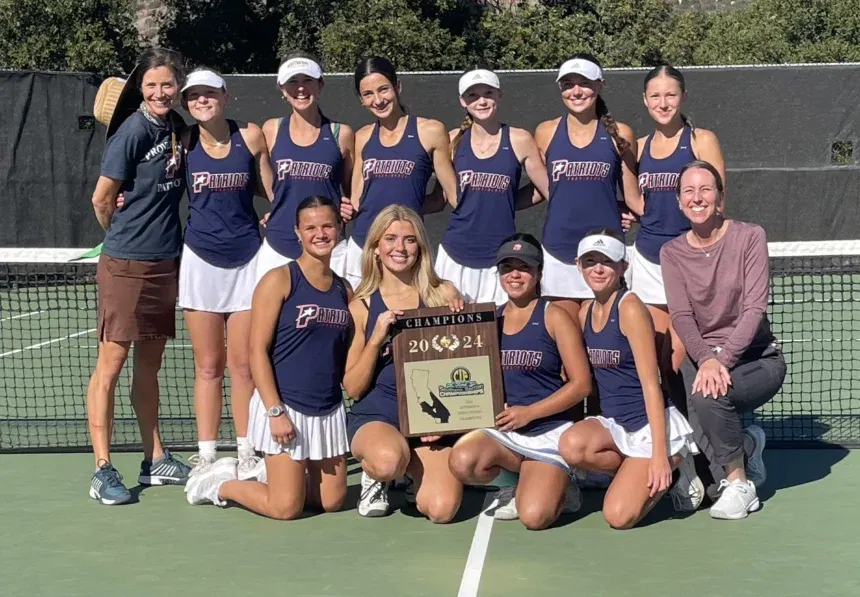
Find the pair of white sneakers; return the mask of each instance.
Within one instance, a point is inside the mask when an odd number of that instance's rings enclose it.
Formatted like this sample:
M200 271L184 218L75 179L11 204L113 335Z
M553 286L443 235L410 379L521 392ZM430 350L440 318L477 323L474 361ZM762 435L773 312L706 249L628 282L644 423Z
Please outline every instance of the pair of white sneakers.
M217 458L197 456L194 467L185 486L186 500L193 505L211 503L221 507L227 504L220 498L219 491L222 484L227 481L234 480L253 480L266 483L267 479L265 460L251 453L240 455L240 458L231 457Z
M767 438L762 428L756 425L751 425L744 429L744 450L747 455L747 462L745 466L746 481L730 481L723 479L719 485L720 497L708 511L713 519L736 520L746 518L750 513L758 510L761 506L756 490L766 481L767 471L763 459L763 452ZM696 472L692 456L688 455L679 467L679 478L669 494L675 509L682 512L692 512L698 509L705 497L705 490L702 482Z
M365 517L379 517L386 516L390 511L390 506L388 492L391 487L400 488L404 490L406 503L415 505L415 497L414 482L409 474L393 483L389 483L378 481L372 478L363 471L361 478L361 491L357 507L358 513Z

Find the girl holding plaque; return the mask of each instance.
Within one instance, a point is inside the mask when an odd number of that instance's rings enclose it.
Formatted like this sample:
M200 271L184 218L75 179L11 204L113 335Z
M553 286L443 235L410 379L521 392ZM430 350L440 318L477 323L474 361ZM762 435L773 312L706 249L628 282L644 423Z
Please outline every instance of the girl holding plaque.
M435 274L426 233L420 217L412 209L399 205L391 205L381 210L369 229L362 256L361 282L349 307L355 322L355 334L348 354L343 386L349 396L355 400L348 415L347 430L352 455L361 463L363 470L358 511L361 516L380 517L389 512L388 485L408 472L415 485L414 500L419 511L435 523L448 523L459 510L464 485L449 471L448 459L455 436L406 438L400 433L395 369L391 336L392 324L405 310L449 305L455 312L462 308L463 300L452 284L442 280ZM407 501L412 494L407 488Z
M704 491L687 456L699 452L692 438L693 431L686 419L667 399L660 383L654 326L646 305L623 285L623 276L627 267L625 246L619 233L609 228L590 230L578 244L577 262L583 278L594 293L595 299L585 302L579 316L586 347L601 400L602 415L589 417L568 429L559 441L561 454L570 466L581 470L615 475L604 498L603 515L612 528L631 529L647 514L670 487L674 469L683 466L677 485L686 486L678 493L700 502ZM694 484L697 491L688 491Z
M572 481L572 471L559 454L559 440L572 423L568 411L587 396L591 389L591 375L579 328L564 309L540 297L539 287L543 265L543 250L539 242L530 234L515 234L500 247L496 259L500 281L509 301L498 310L501 352L506 408L497 418L497 428L476 430L463 437L452 450L449 465L455 476L466 484L488 484L504 469L520 474L517 488L504 488L499 492L495 518L505 520L520 519L526 527L533 530L544 529L553 523L563 511L574 512L580 508L580 491ZM566 380L562 376L562 366L566 372Z

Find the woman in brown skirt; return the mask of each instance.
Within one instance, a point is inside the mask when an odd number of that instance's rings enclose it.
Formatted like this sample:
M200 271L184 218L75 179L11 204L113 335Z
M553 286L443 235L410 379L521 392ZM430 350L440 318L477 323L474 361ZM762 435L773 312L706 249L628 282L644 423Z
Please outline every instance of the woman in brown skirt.
M142 485L185 484L190 468L163 449L158 432L159 373L166 341L175 336L175 311L182 232L178 207L186 185L180 144L182 120L173 110L185 75L179 54L159 48L146 50L127 81L107 79L96 97L96 117L109 128L99 177L92 200L96 216L106 234L97 273L99 291L98 312L99 351L97 364L88 386L87 409L96 465L89 496L106 505L127 503L132 497L109 458L116 385L133 343L135 344L131 401L139 423L144 451L138 482ZM116 208L116 197L121 192L124 197L121 207Z

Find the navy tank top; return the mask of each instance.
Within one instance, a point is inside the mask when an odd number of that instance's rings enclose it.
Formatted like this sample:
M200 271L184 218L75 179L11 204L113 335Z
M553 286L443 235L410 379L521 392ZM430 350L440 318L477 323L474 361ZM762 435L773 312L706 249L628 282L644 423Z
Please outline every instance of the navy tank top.
M319 134L315 142L308 146L297 145L291 137L288 117L279 124L275 142L272 148L270 160L274 178L273 192L274 196L272 210L266 229L266 241L276 252L295 260L303 253L294 229L297 206L308 196L327 196L339 206L341 199L341 185L343 173L343 158L333 126L328 119L323 118Z
M393 348L390 332L379 352L368 392L351 406L350 414L380 416L393 426L399 427L395 368L393 358ZM388 310L379 290L371 295L368 307L368 314L365 329L365 341L369 341L375 327L377 319L383 312ZM419 299L419 308L425 306L423 300Z
M288 263L291 283L290 295L282 305L270 351L270 356L281 401L305 415L319 416L331 413L341 405L343 397L341 387L353 323L348 307L348 294L344 281L335 274L331 287L326 291L318 290L306 279L297 261Z
M598 122L594 137L586 147L578 148L571 143L568 132L567 117L562 117L546 152L546 160L549 182L550 198L543 230L543 245L551 255L563 262L571 264L575 261L578 244L590 229L601 227L611 229L623 234L616 192L621 180L621 160L610 135L601 121Z
M546 329L545 314L548 302L539 298L530 317L521 331L515 334L504 334L504 305L498 310L502 368L505 399L508 406L528 406L546 398L561 388L564 383L561 375L562 369L562 360L556 343ZM536 420L515 431L526 434L541 434L571 420L567 412L563 412Z
M247 146L235 121L227 120L231 136L228 156L219 159L211 157L204 149L199 139L199 126L192 127L187 160L188 189L190 208L185 234L185 243L205 261L217 267L232 268L247 264L254 256L262 243L257 216L253 203L256 174L255 160Z
M588 309L583 336L599 392L602 415L613 420L629 432L638 431L648 423L643 389L637 372L632 350L627 338L622 332L620 326L619 305L628 292L623 287L617 294L604 328L599 332L595 332L592 325L593 301Z
M648 136L639 163L639 188L643 195L645 207L635 244L637 251L652 263L659 264L659 253L664 244L690 230L690 224L679 208L676 192L676 187L680 171L687 164L696 159L692 147L692 131L690 127L683 128L678 145L667 158L657 159L652 157L650 151L653 134Z
M404 132L398 143L391 147L382 146L379 136L379 123L375 124L370 137L362 150L362 161L363 191L358 212L350 235L359 247L363 247L370 227L376 217L383 209L392 204L400 204L410 208L423 218L423 205L429 180L433 170L432 161L420 141L418 134L417 116L409 115Z
M458 179L458 199L457 206L450 215L449 222L441 242L448 255L461 265L472 268L488 268L494 266L497 252L504 240L516 233L515 218L515 201L520 181L522 169L510 141L510 128L503 124L499 148L493 156L481 159L476 156L471 145L471 130L467 130L462 137L455 154L453 162Z

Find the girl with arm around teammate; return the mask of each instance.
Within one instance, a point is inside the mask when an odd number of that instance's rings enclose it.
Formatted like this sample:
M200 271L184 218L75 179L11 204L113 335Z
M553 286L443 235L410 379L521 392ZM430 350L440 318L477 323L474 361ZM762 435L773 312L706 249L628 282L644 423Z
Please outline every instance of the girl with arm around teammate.
M348 246L347 265L347 278L357 288L361 280L362 270L361 253L371 226L378 214L388 205L401 204L422 216L431 206L425 204L428 183L433 172L450 203L456 201L457 184L449 152L449 138L443 124L436 120L419 117L408 112L400 100L401 85L393 65L384 57L373 57L360 62L355 73L355 89L364 107L372 114L376 121L363 127L356 133L355 158L351 198L354 207L357 211ZM445 205L437 205L434 210L439 211Z
M546 528L554 522L562 511L574 512L580 508L580 491L571 479L571 469L559 454L559 438L572 425L568 411L591 391L591 377L579 327L563 309L539 297L539 288L543 257L542 247L532 235L516 234L503 244L497 253L499 276L509 302L499 308L501 355L506 408L497 418L498 428L473 431L458 441L451 453L449 463L452 471L463 483L486 484L496 478L502 469L519 473L517 488L505 488L499 492L495 518L509 520L519 518L527 528L535 530ZM562 377L562 366L567 374L567 382Z
M362 281L350 306L357 327L349 352L343 388L354 401L348 416L348 435L352 454L361 464L363 470L358 511L361 516L376 517L385 515L389 512L388 485L408 472L416 488L414 494L407 487L407 500L413 495L419 511L436 523L448 523L457 513L462 497L463 485L448 469L448 456L456 436L406 438L400 433L396 381L391 334L396 317L411 308L449 306L456 311L462 308L462 298L450 282L440 280L433 270L426 233L419 215L404 206L394 205L382 209L370 229L362 258Z
M691 230L661 248L661 265L672 323L687 351L681 367L690 421L696 433L695 438L708 462L720 496L710 511L712 517L722 519L741 519L761 506L755 489L765 481L766 471L762 457L766 436L760 427L752 424L744 430L741 415L760 407L777 394L786 374L786 362L772 333L766 312L769 292L769 263L765 231L759 226L724 218L721 209L724 190L719 170L707 162L695 161L681 169L677 191L680 207L691 223Z
M490 70L477 68L464 74L459 81L459 101L466 111L466 117L459 129L451 130L451 154L458 181L456 205L440 243L435 268L440 277L451 281L469 302L505 304L507 298L500 284L496 269L496 254L503 241L516 233L515 218L516 209L533 205L533 196L539 199L548 197L547 177L545 165L532 136L526 130L512 127L499 121L498 105L502 95L498 76ZM533 183L521 190L518 185L524 168Z
M670 405L660 385L653 324L648 310L638 297L624 288L625 246L618 233L608 229L596 229L589 232L579 243L577 262L585 281L596 297L583 305L580 318L585 344L601 399L602 415L585 419L567 430L560 440L561 454L570 466L583 470L615 475L604 498L603 513L605 520L615 529L631 529L650 511L672 484L672 471L684 462L687 454L697 452L690 425L677 409Z
M259 126L225 118L224 113L230 98L223 78L209 68L199 68L190 73L182 90L182 105L196 121L182 138L186 153L190 214L186 225L183 254L180 266L178 306L183 309L194 355L194 398L199 450L193 476L215 462L216 442L221 423L223 379L226 365L230 370L232 410L238 447L240 478L249 477L258 461L247 435L249 406L253 389L248 350L252 295L256 284L256 258L262 241L253 202L256 188L271 197L272 176L265 140Z
M266 223L266 235L258 258L257 277L258 281L269 270L296 259L302 254L302 248L295 231L295 215L298 204L309 196L323 196L352 210L349 200L353 170L354 133L348 125L332 121L323 114L320 97L325 86L322 68L318 60L306 54L294 54L286 59L278 68L277 85L282 98L291 108L290 116L269 119L262 127L271 158L271 169L274 175L272 210ZM331 266L335 273L344 278L346 269L346 240L340 240L333 252Z
M254 480L238 480L237 460L221 458L207 470L193 477L187 486L187 498L190 504L212 503L223 506L232 501L265 516L283 520L298 518L306 505L327 512L339 510L346 495L346 420L341 387L353 325L348 306L353 293L348 284L330 269L331 256L340 236L341 224L337 205L329 197L309 197L298 205L296 217L296 232L305 250L298 259L267 272L254 291L251 327L250 358L253 375L257 389L251 401L248 433L255 448L265 454L264 467Z

